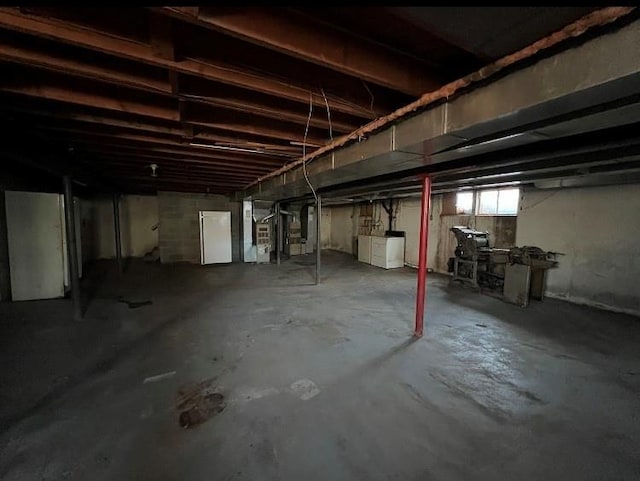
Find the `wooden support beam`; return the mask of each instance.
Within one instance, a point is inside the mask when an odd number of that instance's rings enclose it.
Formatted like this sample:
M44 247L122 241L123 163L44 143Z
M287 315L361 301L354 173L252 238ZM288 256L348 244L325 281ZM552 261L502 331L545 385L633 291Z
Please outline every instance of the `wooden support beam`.
M272 169L286 164L287 158L265 158L249 157L245 155L236 155L222 151L211 150L211 154L201 150L190 150L177 145L173 148L172 146L159 144L147 143L123 139L118 137L102 136L92 133L79 134L70 132L60 131L56 138L69 142L93 147L100 146L108 150L123 149L142 154L171 154L192 162L199 159L203 162L223 161L228 165L235 165L264 166Z
M255 178L261 172L269 171L269 167L248 165L242 164L238 165L233 163L221 161L213 161L193 160L188 158L170 157L169 154L155 155L93 146L88 148L87 152L96 156L86 159L90 162L99 161L102 159L115 159L135 164L148 165L152 163L172 165L197 170L234 173L238 173Z
M87 107L99 108L113 111L139 115L165 120L180 121L224 131L227 131L295 142L302 142L304 137L303 129L297 129L293 126L285 128L283 122L275 120L271 122L261 122L244 112L244 121L253 123L249 124L233 119L229 120L223 111L218 110L216 117L221 118L220 122L213 123L197 121L191 118L186 112L185 102L179 102L179 106L183 113L182 117L179 110L122 98L116 98L100 93L67 88L63 86L50 83L46 85L37 85L16 82L12 84L0 85L0 91L24 95L37 98L59 101ZM316 145L324 145L327 141L312 134L307 137L308 143ZM206 115L200 113L200 118L208 117L217 112L210 112Z
M189 101L212 106L265 117L298 124L305 127L308 119L308 112L303 112L302 109L297 110L293 110L279 106L277 102L271 102L261 101L256 99L248 100L239 95L234 97L226 95L207 95L189 94L182 92L181 98ZM332 120L331 125L333 132L344 133L348 133L358 128L358 125L339 120L334 117ZM312 127L329 130L329 124L325 109L319 114L311 117L308 124Z
M211 177L186 174L168 173L160 174L159 168L157 177L150 176L147 172L140 171L133 169L113 169L108 175L118 179L119 181L142 180L147 181L147 178L152 181L192 183L197 184L226 186L231 185L238 186L242 184L243 180L224 176Z
M194 137L194 126L186 123L183 123L183 138L190 141L193 141Z
M33 35L81 47L178 72L232 85L274 96L288 99L308 105L310 93L308 89L277 80L266 75L244 71L240 68L218 61L203 61L186 58L178 62L161 58L155 55L151 47L134 41L116 37L100 31L62 20L45 17L39 17L22 13L17 8L4 7L0 9L0 27ZM337 111L364 118L374 118L369 105L358 105L338 99L332 99L332 108ZM324 108L324 99L318 91L311 94L313 103L318 107Z
M166 184L158 185L158 183L138 181L137 182L128 184L122 187L121 189L123 193L146 194L155 194L162 191L167 191L191 193L227 194L233 193L233 189L227 187L205 186L199 186L175 182L168 185Z
M247 178L229 176L224 174L220 175L204 175L199 173L181 172L170 171L165 168L156 167L156 177L151 177L151 168L141 168L122 166L115 164L101 164L97 167L107 174L121 180L126 180L133 176L145 177L147 176L151 179L161 179L174 181L179 180L200 180L210 182L220 182L240 184L247 181Z
M283 107L278 102L253 97L250 101L235 90L235 95L219 95L211 96L194 93L180 95L178 81L179 74L173 70L169 72L168 81L164 82L143 76L92 65L73 59L63 57L56 53L43 53L28 47L10 45L0 41L0 59L14 63L42 68L64 74L110 83L117 85L169 96L181 96L180 110L186 101L242 112L295 123L304 126L307 121L307 114L303 112L304 108L297 104L295 109ZM334 116L332 127L335 132L342 133L347 133L356 129L359 125L342 121ZM326 129L330 127L325 115L312 117L310 126Z
M198 7L173 7L183 15L188 15L192 17L197 18L199 15L200 8Z
M171 69L168 73L169 81L172 95L178 95L179 93L179 73Z
M194 154L199 152L208 157L212 157L218 155L227 158L233 158L248 159L260 163L264 162L269 164L282 163L288 158L286 157L231 150L223 150L200 146L197 142L189 143L183 142L179 139L174 139L156 136L148 136L115 131L109 131L85 129L60 125L43 124L35 124L35 127L43 130L52 131L64 132L81 136L102 137L127 142L133 141L144 144L149 144L153 146L170 146L180 148L183 153L187 153Z
M51 84L47 85L36 85L27 83L17 84L10 85L0 85L0 91L57 101L89 107L95 107L115 111L175 121L179 120L179 113L175 110L131 100L120 99L109 96L103 93L87 92L74 90L58 85Z
M100 168L103 172L107 172L121 176L131 174L143 176L147 175L151 178L176 179L183 178L188 178L204 180L218 181L223 180L243 183L255 177L230 174L230 173L213 172L206 173L168 167L159 165L156 169L156 177L151 176L151 170L148 165L138 165L105 159L104 161L96 162L96 166Z
M2 106L11 112L19 112L27 117L36 117L28 120L38 122L40 118L58 119L60 125L64 125L65 121L75 123L83 123L91 125L99 125L109 127L117 127L135 131L141 131L149 133L157 133L170 135L178 137L182 135L183 131L176 122L176 127L155 124L142 121L138 119L134 120L125 120L103 115L76 112L65 109L64 111L58 110L48 110L40 108L25 108L15 105L7 106L6 104Z
M163 134L190 139L193 133L193 142L206 141L224 145L261 148L289 154L293 157L300 155L301 148L295 146L270 143L257 137L239 137L220 135L200 128L195 131L193 125L175 123L171 126L146 122L138 118L124 120L101 114L95 114L76 112L67 109L61 110L46 110L37 105L25 106L23 101L19 103L5 101L2 105L3 109L13 112L17 112L28 116L42 117L93 125L102 125L108 127L117 127L129 130Z
M112 83L140 90L159 93L171 94L171 86L169 81L164 82L140 75L134 71L126 72L119 71L96 65L92 65L75 59L62 56L54 50L44 53L28 46L19 46L0 41L0 60L49 70L65 74Z
M223 187L229 187L229 190L234 190L243 184L239 181L228 181L224 179L220 179L216 181L200 180L193 180L185 181L184 184ZM154 177L138 175L132 175L120 180L131 181L141 181L151 183L170 184L176 181L170 178Z
M304 141L304 132L300 132L299 134L270 125L263 125L257 126L239 122L234 122L227 120L222 120L218 122L210 121L203 119L197 119L189 117L187 121L191 124L221 130L267 137L282 140L286 140L300 144ZM306 140L309 145L325 145L327 141L314 135L309 135Z
M162 59L172 61L176 61L176 55L173 36L172 19L156 14L151 14L149 28L150 32L150 43L154 55Z
M229 34L261 46L277 51L383 86L417 97L429 91L437 89L443 84L442 80L429 73L424 65L410 58L369 43L341 31L329 29L302 16L287 16L279 10L256 7L232 7L224 8L216 7L209 12L201 8L196 16L178 7L153 7L154 11L167 14L171 17Z

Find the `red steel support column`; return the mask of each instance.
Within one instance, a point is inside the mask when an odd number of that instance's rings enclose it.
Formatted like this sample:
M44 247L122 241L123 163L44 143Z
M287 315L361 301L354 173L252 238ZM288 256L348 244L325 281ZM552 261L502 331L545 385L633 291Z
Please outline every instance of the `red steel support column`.
M423 334L423 322L425 305L426 289L427 261L428 234L431 185L431 179L428 175L423 178L422 188L421 211L419 257L417 286L416 313L414 337L421 337Z

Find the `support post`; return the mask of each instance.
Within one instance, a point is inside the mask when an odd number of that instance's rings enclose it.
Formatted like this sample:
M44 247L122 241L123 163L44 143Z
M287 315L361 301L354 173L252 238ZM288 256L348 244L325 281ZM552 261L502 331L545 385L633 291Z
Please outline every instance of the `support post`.
M275 210L275 223L276 245L276 262L279 266L281 262L281 243L282 239L281 224L280 203L276 201Z
M321 260L321 200L321 196L317 194L316 207L316 275L315 283L316 285L320 284Z
M69 277L71 293L71 297L73 305L73 315L75 320L82 320L82 312L79 273L79 265L75 223L75 211L73 198L72 183L70 176L66 175L63 177L64 197L64 205L67 252L69 264Z
M9 260L7 223L5 201L5 191L0 188L0 302L9 301L11 300L11 286Z
M118 272L121 276L123 272L122 256L121 237L120 219L119 208L119 195L114 193L113 198L113 214L114 222L115 244L115 251L118 269Z
M417 285L416 312L414 337L422 337L423 333L425 303L426 295L427 258L428 238L429 214L431 187L431 177L425 176L422 180L421 217L420 225L419 256Z

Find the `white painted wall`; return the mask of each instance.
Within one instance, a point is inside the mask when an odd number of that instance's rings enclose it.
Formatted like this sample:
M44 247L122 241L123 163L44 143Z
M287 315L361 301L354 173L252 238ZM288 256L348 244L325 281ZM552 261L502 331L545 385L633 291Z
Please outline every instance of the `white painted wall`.
M518 245L536 245L546 250L564 252L565 256L559 256L559 266L548 271L547 284L547 295L585 304L638 315L640 311L640 290L638 286L640 270L640 224L637 220L640 209L640 185L621 185L614 186L551 190L530 190L523 193L518 221L517 238Z
M122 255L126 257L142 257L158 245L158 230L151 229L159 223L158 203L157 196L123 195L120 202L120 212ZM87 205L83 209L83 219L86 223L89 218L92 242L90 247L93 252L85 258L94 259L115 258L115 239L113 215L113 202L111 197L82 201Z
M640 223L635 222L636 213L640 211L640 185L617 186L556 190L530 190L522 192L514 245L534 245L546 250L567 253L559 258L559 266L548 271L547 284L547 295L575 302L638 315L640 311L640 290L637 286L640 273ZM442 215L443 195L433 195L431 201L431 211L429 231L428 267L438 272L447 272L446 260L453 255L456 242L449 228L454 225L469 225L479 230L488 230L492 235L492 244L501 247L498 232L504 233L506 220L495 217ZM420 198L401 199L397 212L395 229L405 231L405 264L417 266L420 216ZM331 233L329 247L353 254L349 238L357 234L358 206L345 205L326 208L331 213L330 222ZM380 215L381 229L387 229L387 217L385 212ZM373 216L378 219L378 209ZM514 228L513 222L506 227Z
M356 255L353 239L358 237L360 205L356 204L333 206L324 210L330 211L330 227L331 233L328 248ZM405 231L405 263L412 266L418 266L418 252L421 202L419 199L401 199L396 212L395 230ZM441 196L432 196L432 201L429 228L429 245L427 262L429 267L434 268L436 264L440 214L442 209ZM380 204L375 202L373 218L377 225L377 230L383 232L388 229L388 216Z
M324 209L330 212L331 224L328 249L329 248L352 254L354 254L353 244L355 235L357 238L357 228L359 207L356 205L342 205Z
M430 206L429 231L427 258L427 267L437 272L447 273L447 260L453 256L456 244L455 236L449 231L453 225L467 225L490 233L492 245L498 247L512 247L515 243L514 231L517 218L509 216L481 216L443 215L443 195L432 195ZM421 198L401 198L395 210L395 219L394 230L405 231L405 264L417 267L419 251L419 235L421 208ZM357 236L359 221L359 205L331 206L331 241L330 248L353 254L354 250L349 241L349 236ZM379 202L374 202L373 211L373 219L377 230L383 232L389 229L388 215ZM512 242L506 242L504 238L509 238Z
M421 213L421 199L411 198L409 199L401 199L396 217L396 221L395 230L405 231L405 263L412 266L418 266L420 217ZM440 217L442 209L442 198L438 194L431 197L428 246L427 255L427 264L428 268L435 269L438 244L440 229Z

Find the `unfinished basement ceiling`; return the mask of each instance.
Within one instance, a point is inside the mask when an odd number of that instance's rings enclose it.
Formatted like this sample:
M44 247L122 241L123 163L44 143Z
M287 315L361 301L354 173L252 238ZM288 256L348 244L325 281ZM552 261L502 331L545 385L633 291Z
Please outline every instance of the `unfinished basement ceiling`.
M70 172L83 181L126 192L152 193L161 190L226 193L241 190L259 178L301 157L305 142L307 153L384 115L512 51L517 50L596 9L592 7L528 7L499 9L447 7L296 8L210 7L97 8L87 7L4 7L0 9L0 59L4 73L0 82L0 114L9 134L3 154L14 161L27 158L51 170ZM305 139L310 100L313 111ZM151 164L158 165L153 178Z

